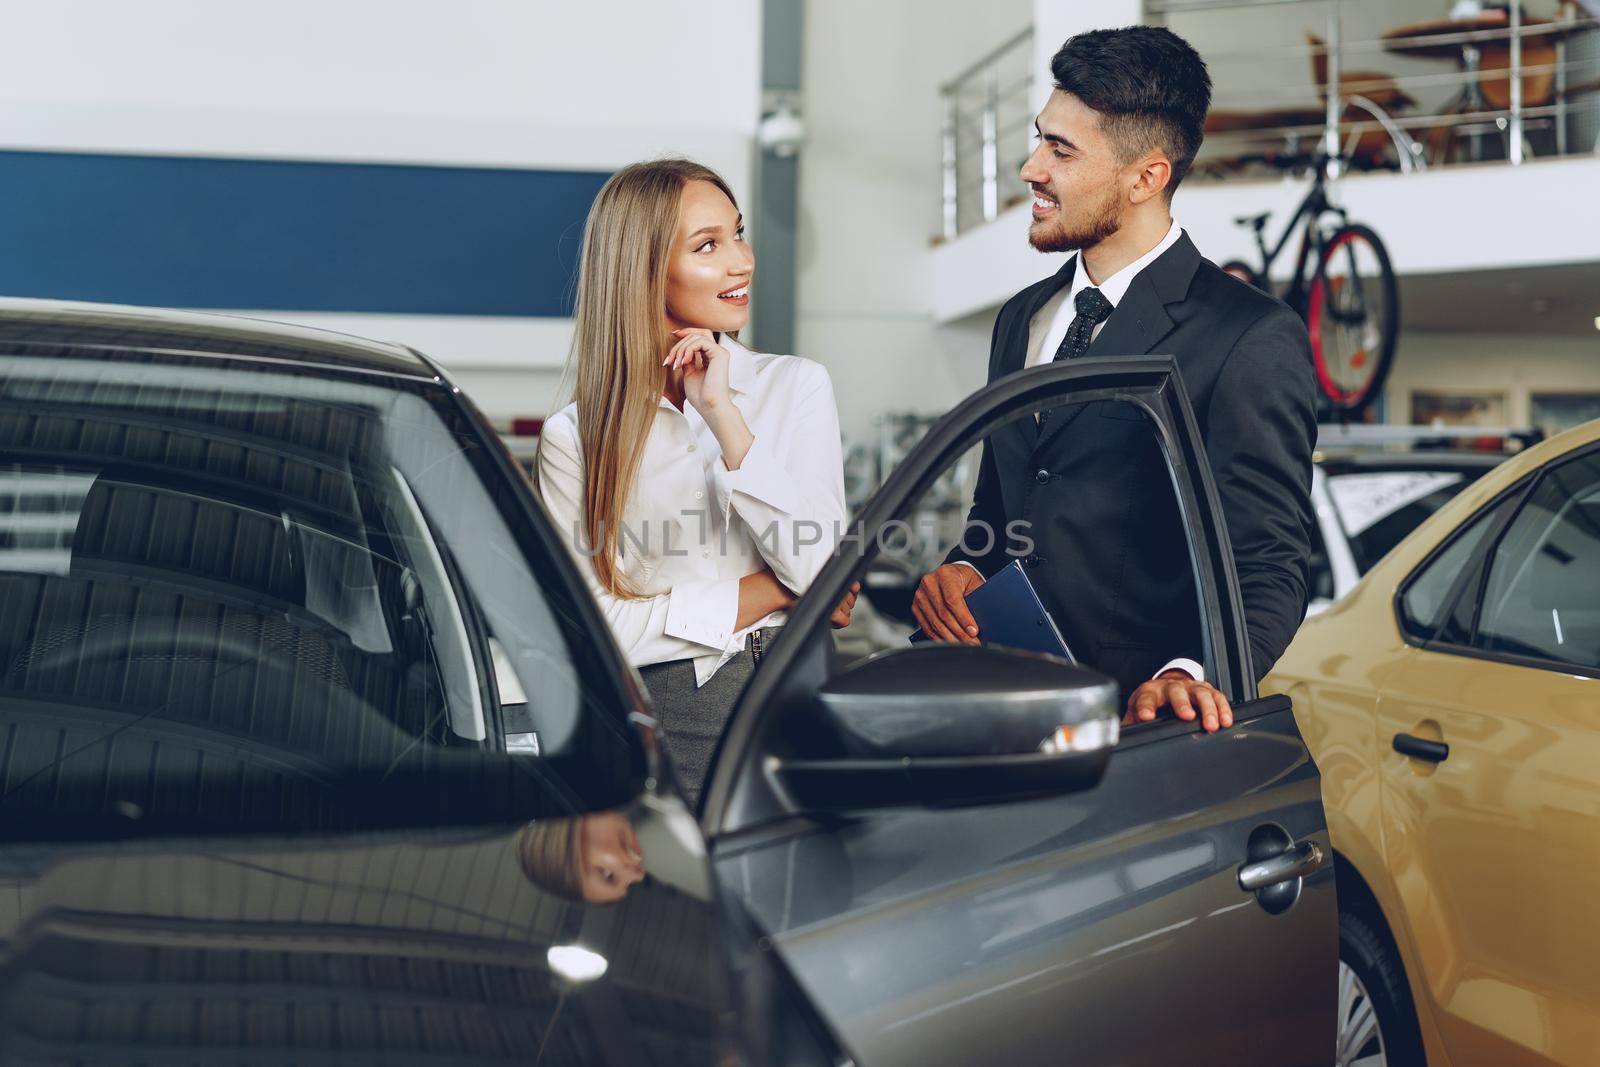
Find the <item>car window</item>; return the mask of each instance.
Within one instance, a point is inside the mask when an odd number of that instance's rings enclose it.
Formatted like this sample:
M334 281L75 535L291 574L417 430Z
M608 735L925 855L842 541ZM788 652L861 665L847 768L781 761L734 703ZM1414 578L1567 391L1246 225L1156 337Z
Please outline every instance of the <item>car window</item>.
M1513 504L1516 494L1511 494L1495 505L1480 512L1454 534L1452 538L1409 578L1399 599L1399 622L1402 630L1415 641L1424 642L1434 639L1436 635L1444 639L1462 641L1470 630L1470 615L1461 628L1444 626L1451 603L1451 596L1463 571L1472 561L1484 537L1497 526L1497 517Z
M1014 590L992 604L984 602L985 642L1039 650L1054 642L1052 626L1074 659L1113 677L1125 692L1176 657L1204 660L1206 651L1193 563L1164 451L1151 423L1139 405L1117 399L1053 407L1040 430L1031 411L991 432L932 476L930 486L865 546L843 545L843 551L862 551L871 559L849 627L833 632L837 667L846 669L871 655L924 639L912 606L919 581L950 558L967 559L973 579L1003 577ZM1023 484L993 484L990 492L1004 494L1003 520L987 521L971 510L980 478L985 442L1012 462L1057 425L1069 451L1039 449ZM1121 525L1129 513L1141 516L1128 545L1075 536L1074 531ZM1116 494L1077 480L1074 472L1099 465L1114 466L1126 474ZM1037 595L1045 614L1029 615L1026 627L1013 624L1024 613L1017 595L1024 577ZM1073 576L1095 574L1091 582Z
M1511 654L1589 670L1600 669L1600 515L1600 453L1593 453L1548 470L1491 554L1482 607L1472 644L1486 652Z
M1400 471L1333 474L1328 479L1329 490L1337 508L1359 571L1364 574L1396 545L1473 480L1477 472Z
M294 828L416 818L446 822L527 817L529 804L579 812L617 804L638 772L613 675L596 655L559 557L544 550L529 528L525 499L449 391L437 382L179 358L74 356L0 354L0 714L9 725L0 807L23 810L213 819ZM403 786L426 781L432 795L409 806ZM503 736L512 717L521 742L510 759ZM356 802L370 786L385 805Z

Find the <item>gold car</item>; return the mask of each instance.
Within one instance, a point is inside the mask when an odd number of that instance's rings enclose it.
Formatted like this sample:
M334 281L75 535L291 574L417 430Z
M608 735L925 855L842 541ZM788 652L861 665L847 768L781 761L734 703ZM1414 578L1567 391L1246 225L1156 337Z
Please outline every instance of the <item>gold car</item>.
M1597 420L1514 456L1468 488L1387 555L1344 600L1304 625L1262 690L1288 694L1320 772L1331 838L1336 851L1341 935L1339 1064L1453 1065L1600 1064L1600 426Z

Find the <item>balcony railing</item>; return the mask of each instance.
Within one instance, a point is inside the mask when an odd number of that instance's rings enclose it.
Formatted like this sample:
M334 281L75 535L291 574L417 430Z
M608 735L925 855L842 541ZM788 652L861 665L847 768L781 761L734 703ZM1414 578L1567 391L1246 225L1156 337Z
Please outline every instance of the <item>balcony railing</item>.
M1581 12L1571 0L1491 6L1472 0L1459 0L1440 17L1386 26L1402 6L1374 0L1151 0L1146 11L1186 36L1214 40L1218 21L1272 8L1278 35L1260 35L1249 47L1206 50L1216 87L1197 175L1217 179L1252 173L1262 164L1280 167L1320 147L1358 169L1393 169L1407 172L1461 163L1500 162L1518 166L1527 160L1595 151L1600 98L1600 20ZM1298 22L1303 36L1296 42L1280 32L1288 22ZM1297 20L1286 17L1289 8L1303 15ZM1411 5L1412 17L1429 9Z
M1522 164L1531 160L1600 152L1600 20L1570 0L1493 6L1473 0L1401 6L1385 0L1146 0L1145 21L1166 24L1201 48L1215 85L1206 136L1192 181L1252 178L1302 164L1320 149L1341 161L1334 167L1410 172L1465 163ZM942 235L947 238L989 219L1028 194L1017 173L1029 150L1032 43L1030 30L985 57L942 90L945 112ZM1407 9L1415 21L1389 26Z
M994 219L1002 211L1030 195L1018 173L1030 150L1034 116L1030 95L1033 82L1033 35L1031 27L995 48L941 88L943 111L942 236L948 239L976 224Z

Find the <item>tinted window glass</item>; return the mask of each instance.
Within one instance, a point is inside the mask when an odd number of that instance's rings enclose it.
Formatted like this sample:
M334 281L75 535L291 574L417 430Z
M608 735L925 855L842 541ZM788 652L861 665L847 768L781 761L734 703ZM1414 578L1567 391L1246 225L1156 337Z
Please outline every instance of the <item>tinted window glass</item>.
M1488 651L1509 653L1590 669L1600 668L1600 454L1591 454L1547 472L1492 553L1475 645Z
M433 382L201 360L85 359L59 353L5 357L0 385L0 712L7 758L0 776L4 807L94 818L106 814L303 828L526 817L528 805L584 810L624 800L638 771L611 676L579 623L564 573L534 537L517 494L447 390ZM506 732L517 734L516 756L504 755Z
M1403 630L1414 639L1425 641L1433 638L1439 629L1449 605L1448 598L1461 572L1471 561L1476 550L1486 533L1496 525L1495 517L1512 502L1508 499L1476 516L1457 532L1446 548L1414 574L1400 600L1400 623ZM1450 635L1439 635L1448 640Z
M849 626L833 633L840 668L925 638L911 608L919 581L950 559L963 559L973 582L1002 576L1015 590L1033 589L1042 612L1007 597L980 609L991 625L978 636L981 643L1035 648L1039 633L1056 634L1075 660L1111 676L1125 693L1177 656L1204 661L1209 653L1189 543L1190 524L1179 508L1168 463L1149 418L1137 404L1110 400L1054 406L1040 423L1037 413L1025 412L955 458L934 477L929 487L862 547L871 562ZM1018 511L1007 520L996 498L974 506L985 444L1012 462L1024 461L1035 437L1067 435L1077 452L1061 450L1033 464L1011 503ZM1076 473L1098 463L1113 466L1125 474L1117 494L1088 485ZM1113 528L1127 532L1117 539L1082 537L1081 531Z

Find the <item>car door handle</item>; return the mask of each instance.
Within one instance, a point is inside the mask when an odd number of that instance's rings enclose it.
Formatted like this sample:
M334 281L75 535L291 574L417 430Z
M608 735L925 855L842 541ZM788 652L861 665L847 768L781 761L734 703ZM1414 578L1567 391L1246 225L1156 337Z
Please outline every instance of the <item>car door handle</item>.
M1406 733L1399 733L1394 736L1392 744L1395 751L1406 756L1434 763L1441 763L1449 757L1449 746L1442 742L1428 740Z
M1247 892L1256 892L1277 884L1308 876L1320 868L1324 858L1322 850L1313 841L1303 841L1293 845L1283 853L1263 860L1246 863L1238 869L1238 882L1241 889Z

